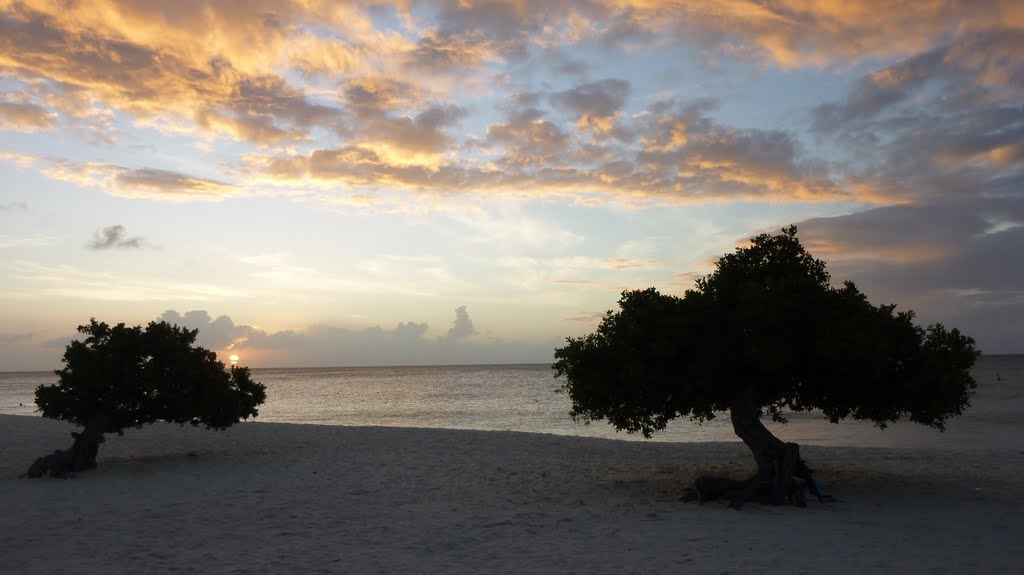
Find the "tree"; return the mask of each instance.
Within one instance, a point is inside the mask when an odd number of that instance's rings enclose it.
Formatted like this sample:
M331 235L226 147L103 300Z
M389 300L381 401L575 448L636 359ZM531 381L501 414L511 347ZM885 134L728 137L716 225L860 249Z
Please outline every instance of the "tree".
M873 306L851 281L833 288L824 263L805 252L792 225L777 235L761 234L748 245L718 259L715 270L680 297L660 294L655 288L623 292L618 311L608 311L594 334L567 340L567 346L555 350L555 377L565 377L563 388L571 399L573 420L588 422L604 418L617 429L649 436L678 416L702 423L728 410L735 433L751 451L757 467L755 475L745 480L705 477L694 483L697 499L727 496L735 508L754 498L778 504L795 495L802 504L801 478L811 479L795 443L783 443L762 424L762 415L785 423L784 411L820 410L833 424L847 418L871 421L881 427L902 418L942 430L947 420L967 407L976 385L969 372L977 356L973 339L937 324L924 328L913 323L913 311L895 311L895 305Z
M59 379L57 384L39 386L36 390L36 403L43 416L68 421L84 428L72 434L75 439L73 446L38 459L27 474L31 477L79 471L95 467L96 454L105 433L121 433L129 428L162 421L221 429L258 414L257 408L265 399L265 386L252 380L248 368L233 366L227 371L214 352L194 345L198 330L190 330L163 322L151 322L145 329L119 324L113 327L92 319L89 325L78 326L78 331L87 336L84 340L74 341L66 347L63 357L64 368L55 372Z

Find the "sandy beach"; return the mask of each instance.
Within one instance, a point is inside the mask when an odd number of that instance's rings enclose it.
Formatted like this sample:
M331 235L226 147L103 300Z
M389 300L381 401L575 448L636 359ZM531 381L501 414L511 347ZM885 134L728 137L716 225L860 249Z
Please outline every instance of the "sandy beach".
M109 437L99 454L99 468L70 479L17 479L35 457L70 444L70 425L34 417L0 415L0 431L5 439L0 466L0 571L7 573L603 573L1019 573L1024 549L1024 449L964 452L952 450L805 447L802 451L836 502L810 502L806 509L750 504L738 512L716 502L702 505L677 501L684 487L700 472L746 475L752 464L742 444L631 442L527 433L243 423L223 433L161 424Z

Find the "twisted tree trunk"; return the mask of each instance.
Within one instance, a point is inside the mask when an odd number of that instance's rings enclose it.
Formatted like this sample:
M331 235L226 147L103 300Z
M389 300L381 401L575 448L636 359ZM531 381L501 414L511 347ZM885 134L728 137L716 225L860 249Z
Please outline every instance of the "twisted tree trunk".
M65 477L69 474L95 468L99 445L105 441L104 434L110 419L109 414L104 410L97 410L88 418L82 431L70 433L74 439L71 448L64 450L56 450L52 453L42 457L38 457L22 477L37 478L49 475L53 477Z
M730 412L730 417L735 433L751 451L756 463L757 469L755 475L748 480L745 488L730 496L730 506L738 508L756 496L766 498L768 503L777 505L783 502L792 480L792 465L787 465L787 445L773 435L764 425L760 419L755 398L755 390L753 386L749 386L737 394ZM797 444L792 444L794 451L798 450Z
M731 507L739 509L748 501L754 500L773 505L778 505L790 501L799 506L805 506L804 488L808 489L821 499L810 473L799 454L799 446L795 443L783 443L766 428L760 418L755 386L750 385L736 395L730 410L730 417L735 433L751 451L757 466L755 474L744 481L711 475L700 476L694 483L693 491L698 502L721 498L729 499Z

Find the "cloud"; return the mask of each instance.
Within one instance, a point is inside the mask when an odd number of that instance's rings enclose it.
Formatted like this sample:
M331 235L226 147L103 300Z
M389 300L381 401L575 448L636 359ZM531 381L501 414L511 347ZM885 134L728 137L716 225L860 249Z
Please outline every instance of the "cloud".
M428 94L406 81L379 76L349 79L341 85L343 97L348 106L347 111L351 116L346 125L346 135L355 143L350 147L370 151L396 165L421 165L433 168L442 154L451 150L456 141L446 131L456 126L468 113L465 108L444 102L427 100Z
M213 319L206 310L191 310L181 314L174 310L166 310L158 319L172 324L199 331L197 342L203 347L216 350L230 348L253 337L266 337L265 333L250 326L244 325L236 325L230 317L223 315Z
M552 55L548 53L546 60L551 69L554 74L562 76L577 76L581 77L586 76L591 67L583 60L566 56L561 54Z
M126 303L180 301L187 302L205 302L217 299L228 299L235 300L254 297L257 292L247 284L244 288L226 286L222 283L193 281L184 281L179 277L160 269L152 269L149 273L139 274L98 268L94 265L78 266L71 264L50 264L18 259L14 260L0 260L0 271L4 272L5 282L5 296L9 301L30 302L72 301L77 302L111 302Z
M669 2L624 2L613 0L587 2L530 0L526 1L446 4L437 15L440 32L478 35L508 43L534 41L546 48L565 43L595 42L607 46L640 47L675 41L695 44L711 55L723 54L773 63L784 67L819 66L838 60L877 58L924 51L935 38L949 34L951 30L975 32L1001 28L1021 28L1024 18L1012 0L977 3L915 1L888 7L884 18L879 18L876 3L866 0L849 1L838 4L787 1L768 3L692 0Z
M0 18L0 67L26 94L5 98L0 116L19 129L44 129L67 123L105 144L117 143L119 126L150 127L170 133L233 138L260 149L231 164L246 189L335 189L337 201L356 203L381 190L444 197L485 189L498 193L627 197L631 201L844 201L891 202L908 192L858 177L867 163L886 160L867 122L899 119L899 107L913 108L923 89L941 87L948 102L979 98L978 89L1007 101L1019 92L1023 66L1013 55L1021 45L1022 16L1012 3L960 4L909 3L890 8L881 21L872 2L817 3L637 2L563 0L472 3L425 1L389 6L265 0L178 6L141 1L92 1L65 5L42 2L7 3ZM625 114L634 86L621 77L584 81L588 63L565 55L572 50L599 48L642 54L694 45L708 58L738 57L778 67L852 65L858 62L904 60L864 78L845 100L821 105L812 116L814 133L831 140L840 132L852 162L819 160L794 131L732 127L715 121L701 101L660 102L631 117ZM76 161L48 167L49 175L103 187L108 193L144 198L215 199L242 192L232 183L180 173ZM974 160L1011 165L1024 155L1011 128ZM507 100L498 121L455 99L496 97L513 87L525 97ZM530 75L539 65L558 69L581 83L537 92ZM964 157L979 144L952 146L939 158ZM944 84L932 80L939 69L950 71Z
M419 105L425 97L417 87L409 83L398 79L379 76L373 77L353 78L344 83L341 87L343 98L348 107L357 117L364 118L381 115L393 110L411 109Z
M0 204L0 212L15 211L23 211L27 210L27 203L18 201Z
M621 258L608 258L607 262L609 266L616 270L634 269L639 268L660 267L666 265L665 262L658 260L637 260Z
M562 318L564 321L584 323L585 324L595 326L604 318L606 312L592 311L581 311L574 315Z
M901 309L915 309L923 323L940 322L963 329L969 335L979 335L979 346L988 353L1016 352L1024 336L1024 324L997 319L999 313L1013 314L1024 305L1024 253L1018 247L1024 243L1024 195L1014 197L941 199L910 205L889 206L839 217L810 219L799 223L800 236L811 252L827 261L834 281L852 280L867 293L873 303L898 303Z
M264 367L278 367L470 364L479 362L483 356L490 361L513 363L549 362L556 340L528 344L522 342L472 336L479 336L463 305L456 309L456 317L449 331L444 336L430 337L428 324L414 321L400 322L392 328L373 327L351 328L322 324L314 324L301 329L291 329L271 332L253 326L235 323L230 317L222 315L214 319L207 311L193 310L183 314L173 310L166 310L158 319L199 331L198 344L215 351L240 355L242 364L253 364Z
M146 246L146 241L139 236L127 237L125 227L121 225L114 225L95 232L94 237L87 245L87 248L93 250L106 250L115 248L120 249L138 249Z
M549 283L559 286L565 286L578 287L618 293L629 288L624 285L578 279L554 279Z
M233 186L219 181L191 176L176 172L150 168L118 169L113 184L113 188L125 194L149 197L199 198L206 197L218 198L232 193Z
M0 51L6 55L3 67L25 81L45 80L53 108L46 113L57 112L74 118L80 108L72 96L82 93L139 120L165 119L264 145L307 137L305 130L314 125L330 126L336 111L309 101L304 94L271 72L273 62L260 62L259 51L243 45L244 36L256 42L276 43L284 39L279 28L269 19L248 11L229 14L215 8L175 14L157 14L158 9L141 3L88 2L60 8L42 3L11 5L0 18Z
M77 162L57 157L48 157L7 154L0 157L23 166L38 166L42 174L50 178L84 187L97 188L111 195L119 197L182 201L187 200L201 200L214 201L239 194L240 190L235 185L212 179L198 177L178 172L147 167L139 168L130 168L114 164L94 162Z
M511 167L526 166L542 166L556 161L570 144L570 135L552 122L539 118L531 118L529 114L521 114L517 117L512 117L505 123L493 124L487 128L486 140L489 145L499 145L504 147L504 154L500 159L501 163Z
M202 2L171 6L139 0L94 0L64 5L45 2L6 3L0 19L0 49L4 70L25 82L44 83L45 102L10 103L4 115L23 128L41 129L52 125L54 114L71 116L85 108L104 115L117 110L141 122L166 122L264 145L311 140L315 128L338 132L345 110L333 102L309 96L291 72L340 80L369 76L407 77L417 85L450 88L454 78L486 90L498 68L572 47L617 46L649 50L682 43L696 45L709 54L737 56L788 67L921 53L956 29L969 56L951 55L992 83L1012 79L1004 62L1013 59L1009 49L1024 23L1011 0L979 4L912 2L889 8L881 20L873 3L866 0L836 4L782 2L765 5L748 3L688 1L674 3L566 0L469 3L434 1L403 3L399 6L259 0L243 4ZM603 80L568 90L555 99L589 126L606 121L625 95L620 81ZM583 62L556 56L549 59L556 68L579 76L586 70Z
M457 341L474 335L477 333L466 309L466 306L461 306L455 309L455 318L443 341L447 343L452 343Z
M409 54L407 65L433 71L444 71L457 68L463 69L478 66L490 60L497 59L507 47L477 35L457 34L442 35L428 31L417 41L415 49Z
M566 91L554 93L550 97L554 105L571 113L575 117L578 130L600 134L612 134L623 139L626 135L614 132L615 124L630 94L630 83L624 80L613 78L579 85Z
M486 139L476 144L474 155L432 154L430 162L409 162L383 148L361 145L316 149L308 154L246 155L242 175L272 186L319 185L340 185L350 191L401 191L436 197L487 190L491 194L559 195L576 198L599 194L645 202L676 203L743 200L815 202L862 199L833 178L828 165L809 156L794 134L779 130L737 129L717 123L706 114L713 107L705 99L690 102L664 101L649 105L644 113L617 123L615 129L637 135L636 140L590 139L588 134L577 137L546 117L547 112L537 107L543 99L539 93L516 93L501 106L506 119L487 127ZM445 136L435 129L432 141L439 145ZM406 116L405 124L417 123ZM441 151L427 146L425 152Z
M26 132L32 132L48 130L54 127L57 115L38 104L30 102L22 102L0 101L0 130L10 130Z
M812 252L828 261L835 280L854 279L876 303L896 302L904 309L915 309L924 323L939 321L964 329L969 335L980 334L979 346L987 352L1017 351L1024 336L1024 327L996 319L998 315L1020 312L1024 282L1024 264L1019 246L1024 240L1024 119L1019 93L1024 86L1024 70L1016 59L998 57L1024 45L1021 33L972 33L864 74L841 100L822 104L811 111L812 128L822 144L834 146L848 158L840 176L862 196L873 196L895 204L832 218L813 218L800 223L800 235Z
M57 241L57 237L39 234L34 234L27 236L14 236L3 234L0 237L0 248L21 247L34 247L52 245Z

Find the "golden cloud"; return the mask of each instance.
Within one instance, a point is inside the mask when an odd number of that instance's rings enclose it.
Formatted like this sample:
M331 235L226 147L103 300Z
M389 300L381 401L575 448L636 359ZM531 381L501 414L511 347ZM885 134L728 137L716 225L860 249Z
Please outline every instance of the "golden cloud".
M12 130L26 132L44 131L50 129L55 125L56 115L41 105L30 102L22 102L0 101L0 130Z
M526 194L615 194L660 201L780 200L784 201L897 200L900 195L866 177L838 179L806 158L791 134L767 130L736 130L714 124L699 104L687 108L655 107L630 118L624 114L633 87L622 79L607 78L511 103L505 118L464 139L456 133L469 110L453 104L452 86L464 97L503 89L500 67L574 43L653 50L677 43L695 43L707 54L727 53L783 67L810 66L919 53L936 55L881 70L865 79L865 95L832 114L869 114L898 99L939 66L951 66L987 86L1002 86L1011 95L1020 72L1012 57L1021 48L1024 11L1017 2L968 3L913 0L880 12L874 2L785 0L768 4L749 1L510 0L480 3L436 0L400 3L387 18L378 18L382 2L354 3L313 0L253 0L249 2L114 0L0 0L0 72L25 86L31 96L0 100L0 127L33 132L65 123L108 145L118 141L116 116L123 113L133 123L169 131L228 137L264 148L243 158L244 178L269 185L322 185L362 192L380 189L444 194L484 189ZM237 193L234 185L170 172L142 171L100 163L49 162L45 173L119 194L182 198L215 198ZM1019 162L1021 151L1014 143L995 142L982 152L951 151L935 155L936 162L969 161L1004 167ZM540 102L548 102L568 123L539 111Z

